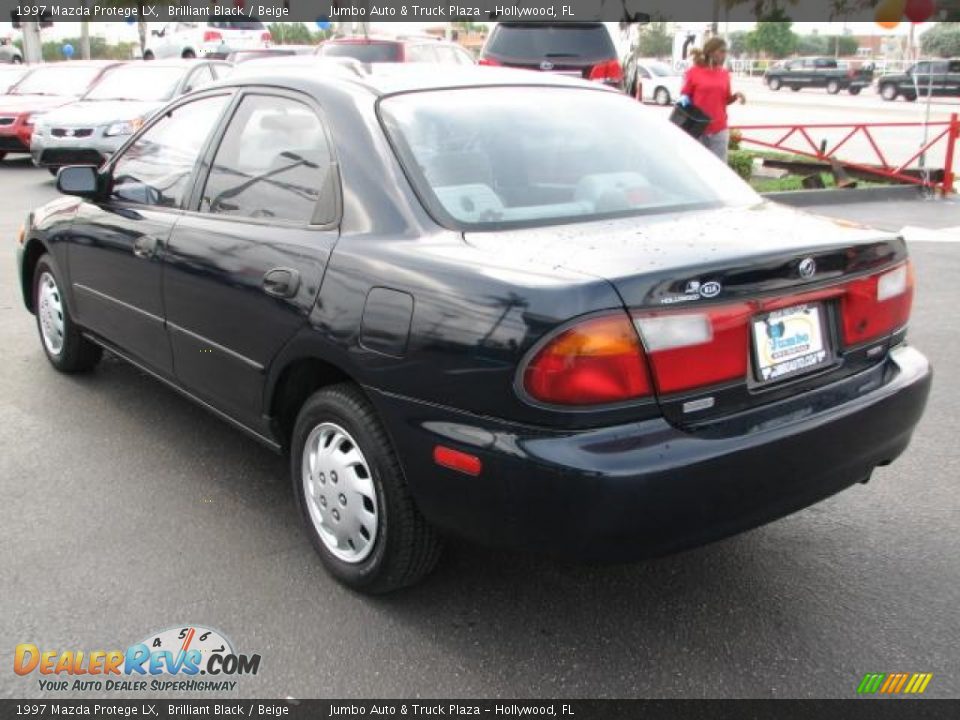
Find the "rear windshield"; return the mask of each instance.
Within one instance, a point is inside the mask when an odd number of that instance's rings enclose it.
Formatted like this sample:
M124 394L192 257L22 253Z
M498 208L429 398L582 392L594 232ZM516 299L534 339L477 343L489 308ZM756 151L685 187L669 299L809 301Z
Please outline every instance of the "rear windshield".
M80 96L100 73L102 68L87 66L72 66L65 63L35 69L14 88L13 93L20 95L47 95Z
M521 25L500 23L494 30L485 51L504 58L523 59L565 58L592 61L616 57L616 53L608 29L601 24L582 24L550 25L527 24Z
M213 19L208 22L209 26L214 28L228 30L261 30L265 27L262 22L258 20L233 20Z
M731 169L659 114L617 93L589 89L532 87L526 86L442 90L394 95L381 101L379 113L406 172L433 216L447 227L493 228L548 224L757 202L759 198Z
M327 42L320 49L320 55L331 57L349 57L365 63L384 62L395 62L399 60L399 44L390 42L376 43L337 43Z

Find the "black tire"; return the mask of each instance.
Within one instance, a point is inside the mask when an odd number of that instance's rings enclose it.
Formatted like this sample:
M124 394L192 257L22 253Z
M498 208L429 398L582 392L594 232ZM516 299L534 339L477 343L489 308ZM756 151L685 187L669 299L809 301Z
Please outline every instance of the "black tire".
M146 61L150 61L155 59L154 53L148 50L143 53L143 60Z
M832 80L827 83L826 87L828 94L835 95L839 93L841 89L840 83L836 80Z
M22 64L23 60L22 59L19 55L14 55L11 61L12 63L17 65Z
M794 85L790 86L791 91L795 92L799 92L801 89L801 87L797 85Z
M916 101L918 96L914 93L910 93L904 95L905 100L909 102L914 102Z
M0 161L3 161L4 157L5 158L7 153L5 152L0 152Z
M185 49L182 53L182 59L196 59L196 53L191 49Z
M897 87L893 84L888 83L880 86L880 92L881 96L885 101L889 101L891 102L896 100L899 94Z
M655 90L654 98L657 105L664 106L669 105L671 101L670 93L665 87L660 87Z
M66 297L60 293L63 325L63 343L58 353L52 352L43 338L42 321L40 302L40 280L46 272L53 277L58 290L63 287L62 275L51 255L45 254L38 260L32 281L33 305L42 347L46 356L55 369L64 373L77 373L89 371L97 365L102 356L102 348L84 337L71 319Z
M775 91L779 91L782 86L782 82L779 78L773 77L768 79L768 86L770 90Z
M442 551L442 538L420 513L410 493L396 454L374 408L354 384L343 383L321 389L308 398L298 414L291 442L291 474L296 502L307 532L326 569L335 579L354 590L371 594L382 594L416 583L433 569ZM304 449L311 432L323 423L333 423L347 432L367 461L377 497L378 524L372 548L366 557L356 562L347 562L337 557L327 548L311 518L303 480Z
M860 86L853 86L849 87L849 94L853 96L855 96L859 95L862 89Z

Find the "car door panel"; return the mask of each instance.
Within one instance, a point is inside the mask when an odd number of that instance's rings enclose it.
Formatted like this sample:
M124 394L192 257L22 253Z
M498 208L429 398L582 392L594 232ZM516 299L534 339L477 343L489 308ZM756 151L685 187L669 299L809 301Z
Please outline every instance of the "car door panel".
M229 100L229 94L223 93L188 102L166 111L112 161L108 169L112 184L108 196L100 200L80 203L72 229L69 252L70 274L78 322L162 374L172 375L172 356L164 322L162 265L166 244L191 191L201 151Z
M177 218L177 214L145 208L118 207L107 201L102 204L86 203L80 204L72 229L69 253L75 313L79 324L114 343L163 374L172 375L172 357L164 325L162 291L162 254L164 245Z
M316 298L326 263L336 241L336 232L296 228L280 228L191 215L179 223L171 239L165 267L165 295L169 335L175 359L177 379L193 393L252 427L259 421L265 368L305 321ZM269 294L264 284L270 271L290 271L297 280L289 298ZM263 241L268 233L272 241Z
M285 344L304 325L317 296L327 261L339 236L336 224L338 177L325 130L315 106L279 91L248 93L239 101L214 153L209 158L209 174L195 198L197 212L187 213L176 227L168 244L164 274L165 307L177 379L186 389L250 427L257 428L263 417L262 394L266 369Z

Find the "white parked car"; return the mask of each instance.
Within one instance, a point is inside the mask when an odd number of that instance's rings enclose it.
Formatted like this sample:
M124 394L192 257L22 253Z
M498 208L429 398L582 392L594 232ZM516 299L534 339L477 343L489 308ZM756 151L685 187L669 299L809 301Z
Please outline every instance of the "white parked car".
M641 89L641 99L645 101L651 100L660 105L669 105L680 97L683 80L683 75L668 64L657 60L642 58L628 60L626 65L624 82L626 92L636 97L638 82Z
M169 22L159 31L155 30L143 53L144 60L167 58L224 57L230 52L269 47L271 42L271 34L260 20L212 20L205 22Z

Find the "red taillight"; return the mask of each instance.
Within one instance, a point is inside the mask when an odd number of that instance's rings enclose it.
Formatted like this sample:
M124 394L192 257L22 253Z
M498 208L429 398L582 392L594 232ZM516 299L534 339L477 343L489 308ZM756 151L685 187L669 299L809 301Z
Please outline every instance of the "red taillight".
M476 476L480 475L482 468L482 463L479 457L447 447L439 445L435 446L433 454L435 463L443 467L465 473L469 475Z
M747 302L738 304L705 308L701 311L651 314L636 314L635 321L646 346L655 384L660 393L670 393L746 377L749 348L749 320L754 310Z
M617 314L586 320L560 333L539 350L527 366L523 374L523 386L529 396L540 402L561 405L597 405L621 402L649 395L652 391L644 356L636 331L626 314Z
M203 38L203 42L218 42L222 41L222 36L220 32L209 30L204 32Z
M478 65L487 66L499 66L503 64L498 61L488 57L481 57L478 61Z
M621 402L657 393L670 394L746 379L749 372L751 352L751 322L757 315L808 303L839 303L843 347L853 347L890 334L904 327L909 320L914 288L913 264L907 262L873 275L812 291L686 310L638 310L632 314L633 327L626 315L612 315L586 320L556 335L536 353L522 374L525 393L537 400L554 405L585 406Z
M272 40L272 36L269 31L265 31L260 35L261 42L266 43L270 43Z
M914 289L914 276L912 263L908 261L889 271L850 282L841 302L842 308L843 339L847 346L854 346L891 333L907 324L911 311Z
M588 78L589 80L613 83L617 83L622 81L623 77L622 67L616 59L596 64L590 71Z

